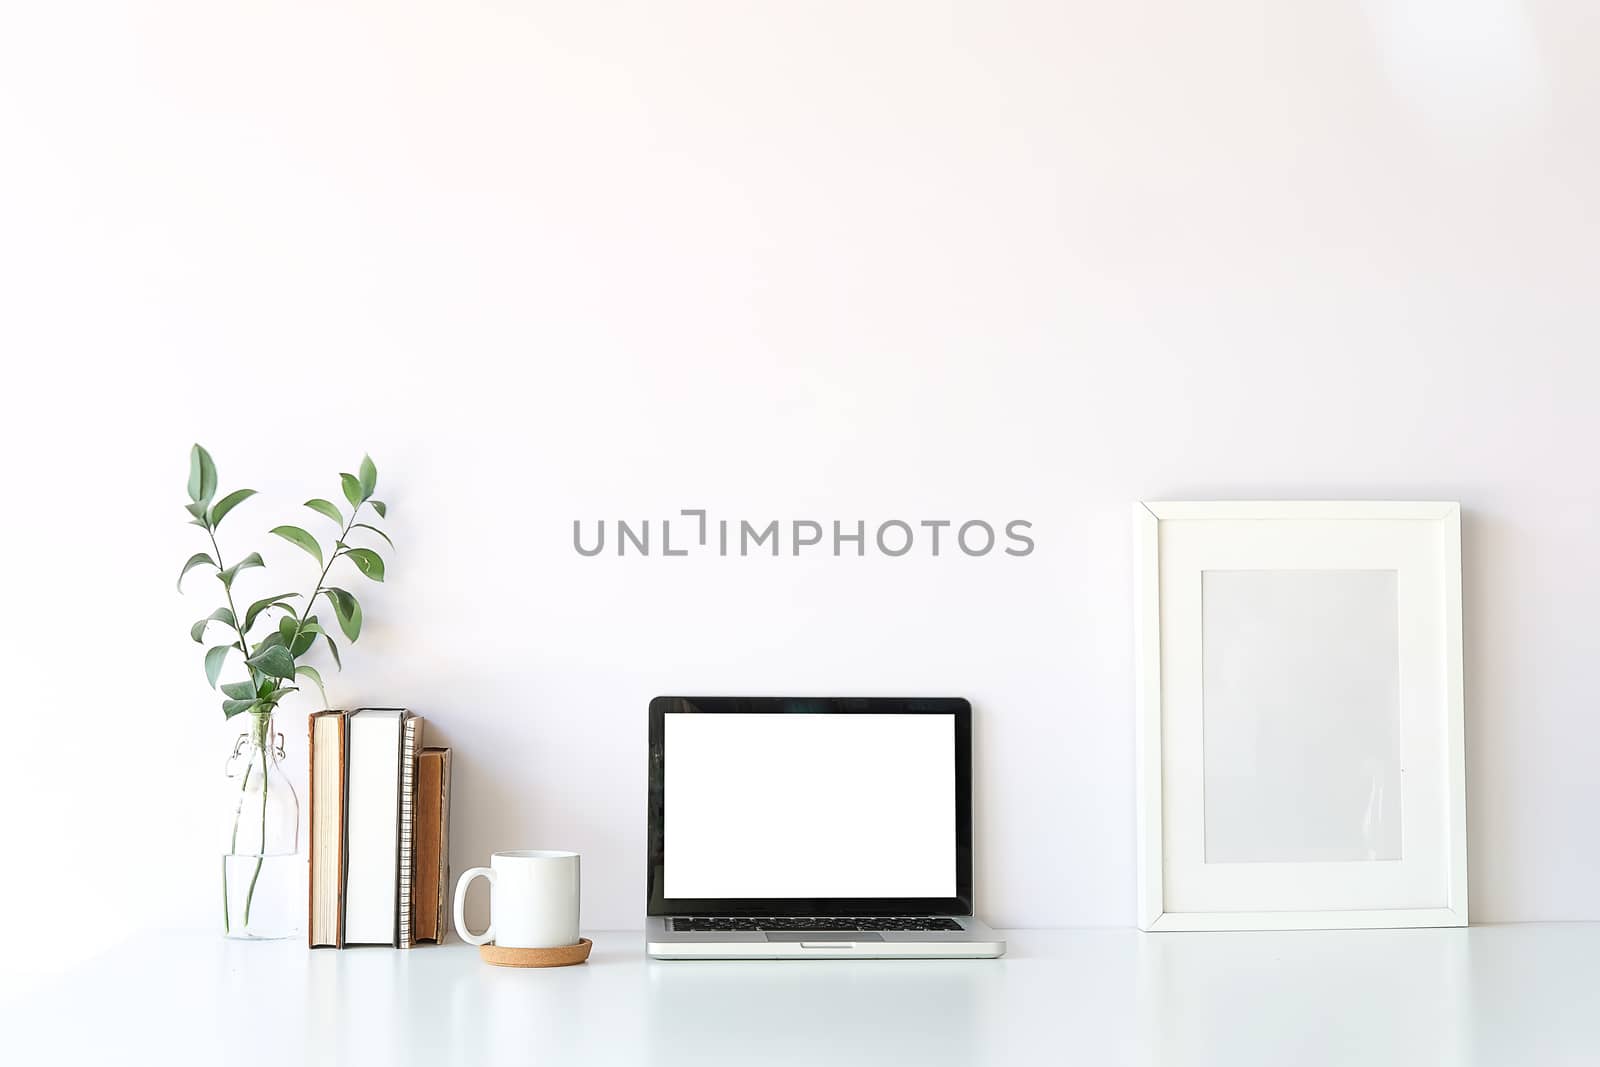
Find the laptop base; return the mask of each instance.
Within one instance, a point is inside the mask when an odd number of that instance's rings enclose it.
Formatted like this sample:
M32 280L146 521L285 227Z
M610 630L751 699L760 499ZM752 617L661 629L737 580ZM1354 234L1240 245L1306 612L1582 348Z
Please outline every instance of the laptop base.
M1007 952L1005 939L975 918L956 917L962 931L761 931L679 932L671 929L670 917L651 916L646 919L646 952L651 958L667 960L684 959L804 959L999 958Z

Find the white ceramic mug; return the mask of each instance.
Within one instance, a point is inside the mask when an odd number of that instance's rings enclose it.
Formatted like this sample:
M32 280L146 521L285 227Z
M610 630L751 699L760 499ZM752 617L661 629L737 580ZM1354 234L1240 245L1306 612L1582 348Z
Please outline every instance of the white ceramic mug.
M519 850L492 853L490 867L474 867L461 874L455 890L453 914L458 935L468 944L481 945L492 941L500 947L549 948L577 945L579 941L580 855L571 851ZM488 879L490 886L490 922L481 934L469 932L464 915L467 887L479 875Z

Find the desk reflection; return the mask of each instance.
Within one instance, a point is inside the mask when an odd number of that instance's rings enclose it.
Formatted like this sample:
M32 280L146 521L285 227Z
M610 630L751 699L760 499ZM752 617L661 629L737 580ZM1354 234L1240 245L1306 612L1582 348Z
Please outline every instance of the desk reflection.
M999 991L993 980L1004 961L960 960L857 960L853 961L651 961L646 971L650 1063L837 1063L863 1047L883 1048L884 1037L892 1035L896 1057L909 1064L974 1063L985 1060L981 1037L992 1025Z

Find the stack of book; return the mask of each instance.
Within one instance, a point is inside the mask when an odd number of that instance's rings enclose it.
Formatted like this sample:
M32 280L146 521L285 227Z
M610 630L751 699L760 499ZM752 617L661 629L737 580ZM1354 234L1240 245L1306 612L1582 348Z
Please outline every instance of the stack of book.
M408 949L419 943L441 943L447 935L448 849L450 749L422 747L422 719L405 709L365 708L351 712L323 711L310 716L310 872L308 942L312 948L376 944Z

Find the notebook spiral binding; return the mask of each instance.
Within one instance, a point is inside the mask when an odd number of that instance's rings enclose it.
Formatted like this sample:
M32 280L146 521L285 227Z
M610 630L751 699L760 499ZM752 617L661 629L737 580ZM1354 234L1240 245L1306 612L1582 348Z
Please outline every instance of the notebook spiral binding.
M398 927L397 948L408 949L416 945L413 919L412 892L414 880L414 852L413 847L415 816L418 720L411 718L405 722L401 773L401 793L398 898Z

